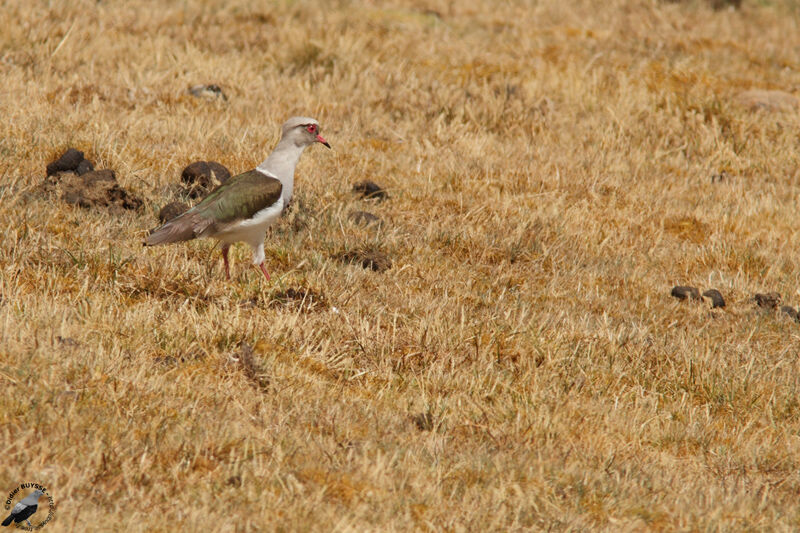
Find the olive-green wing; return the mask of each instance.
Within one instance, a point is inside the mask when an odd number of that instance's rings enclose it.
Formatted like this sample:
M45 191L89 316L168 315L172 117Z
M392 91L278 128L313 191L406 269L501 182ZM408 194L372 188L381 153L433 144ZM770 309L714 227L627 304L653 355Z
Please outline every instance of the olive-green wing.
M186 214L193 213L200 217L212 219L215 223L223 225L233 222L250 218L259 211L276 203L281 196L282 186L279 180L268 176L256 170L252 170L234 177L218 187Z
M233 177L218 187L199 203L191 209L160 227L152 231L145 241L145 245L153 245L190 240L202 235L212 235L226 226L241 220L249 219L259 211L276 203L281 197L282 188L281 181L254 170Z

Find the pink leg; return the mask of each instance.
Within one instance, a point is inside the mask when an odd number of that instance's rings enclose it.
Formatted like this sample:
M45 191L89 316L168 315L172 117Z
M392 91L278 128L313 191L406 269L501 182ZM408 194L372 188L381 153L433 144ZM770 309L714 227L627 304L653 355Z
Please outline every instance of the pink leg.
M230 245L223 245L221 249L223 258L226 277L227 280L230 281L229 263L228 256Z
M258 266L268 281L270 280L270 277L264 266L264 262L263 262L258 265Z

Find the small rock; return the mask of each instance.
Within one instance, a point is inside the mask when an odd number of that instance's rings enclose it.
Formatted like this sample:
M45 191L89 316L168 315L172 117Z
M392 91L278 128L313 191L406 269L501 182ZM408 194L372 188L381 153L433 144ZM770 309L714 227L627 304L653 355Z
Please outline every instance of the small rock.
M339 259L344 262L358 264L366 269L370 269L376 272L382 272L391 268L392 262L387 255L381 252L372 250L363 250L354 250L343 253L339 255Z
M353 185L353 192L360 194L362 198L370 199L375 198L383 200L388 198L388 194L383 187L370 180L364 180Z
M797 310L789 306L783 305L785 306L781 306L780 310L781 312L786 314L794 320L800 322L800 315Z
M188 205L179 201L175 201L165 205L159 212L158 216L159 220L162 224L175 218L189 209Z
M69 148L56 160L47 165L46 169L48 177L60 172L69 171L73 171L77 169L79 165L84 159L84 154L76 149L74 148Z
M94 166L91 161L87 160L88 159L83 159L76 168L76 172L79 176L85 174L94 170Z
M354 211L349 214L348 218L356 224L365 225L375 224L382 225L382 220L374 214L364 211Z
M85 208L100 207L122 208L128 210L139 209L142 205L142 201L119 186L113 170L102 170L89 172L81 176L76 175L62 182L63 191L62 198L65 202Z
M782 299L781 295L776 292L772 292L763 294L759 293L755 294L754 299L758 306L763 308L770 309L776 309L780 303Z
M225 101L229 100L218 84L213 84L198 84L200 85L195 85L189 88L189 92L194 96L198 97L213 98L221 97Z
M760 110L775 111L790 111L800 106L800 99L789 93L778 90L761 90L755 89L741 92L737 95L736 100L740 105L747 108L752 111Z
M671 296L672 296L681 300L685 300L688 298L695 300L701 300L701 296L699 291L697 288L689 286L674 286L671 291Z
M709 289L703 293L703 296L708 298L711 300L712 308L724 308L726 304L722 295L718 290L714 289Z

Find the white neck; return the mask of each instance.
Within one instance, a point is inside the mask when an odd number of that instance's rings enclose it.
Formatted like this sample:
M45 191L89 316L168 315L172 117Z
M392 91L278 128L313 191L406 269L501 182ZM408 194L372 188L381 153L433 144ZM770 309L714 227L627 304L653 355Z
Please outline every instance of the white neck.
M282 197L284 202L284 206L288 204L293 194L294 174L295 168L303 151L307 145L297 145L291 139L283 138L269 156L262 163L258 165L257 170L264 172L278 179L282 185Z

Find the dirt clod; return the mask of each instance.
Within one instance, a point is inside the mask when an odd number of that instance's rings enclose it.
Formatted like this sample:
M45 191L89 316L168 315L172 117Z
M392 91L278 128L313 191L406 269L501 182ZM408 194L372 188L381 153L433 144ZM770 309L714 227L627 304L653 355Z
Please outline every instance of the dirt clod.
M196 161L184 168L181 175L181 181L186 185L182 193L189 198L198 198L203 197L216 187L228 180L231 176L229 170L218 162L210 161Z
M689 286L674 286L671 291L671 296L672 296L681 300L685 300L690 297L693 300L701 300L701 296L699 291L697 288Z
M163 206L158 215L159 220L162 224L175 218L189 209L189 206L183 202L178 201L174 201Z
M226 182L231 176L230 172L225 166L220 163L213 161L208 161L207 163L212 173L215 180L221 184Z
M763 293L765 294L759 293L755 294L754 299L758 306L762 308L769 309L776 309L782 300L782 298L780 294L776 292Z
M57 159L46 166L47 176L52 176L59 172L70 171L75 171L84 159L84 153L74 148L69 148Z
M41 190L46 193L51 193L57 190L59 184L74 178L76 175L75 171L59 171L54 174L46 176L43 180L40 186Z
M183 169L181 176L181 181L188 185L192 185L197 184L203 187L209 187L211 184L211 171L206 161L197 161L190 164Z
M373 181L367 180L356 183L353 186L353 192L360 194L361 197L367 199L378 199L383 200L388 198L388 194L385 189Z
M797 310L790 306L783 305L780 309L781 312L787 315L794 320L800 322L800 315Z
M78 175L82 175L94 170L94 166L92 162L84 158L78 165L75 170Z
M130 194L117 183L115 174L113 170L101 170L89 172L80 176L73 174L69 177L65 177L62 181L62 198L65 202L85 208L104 207L110 208L132 210L139 209L142 205L142 200Z
M724 308L726 304L724 299L722 295L719 290L713 289L709 289L704 292L703 296L710 299L712 308Z
M384 253L379 251L367 249L358 249L345 252L338 255L338 259L345 263L358 264L366 269L370 269L376 272L382 272L392 267L392 260Z

